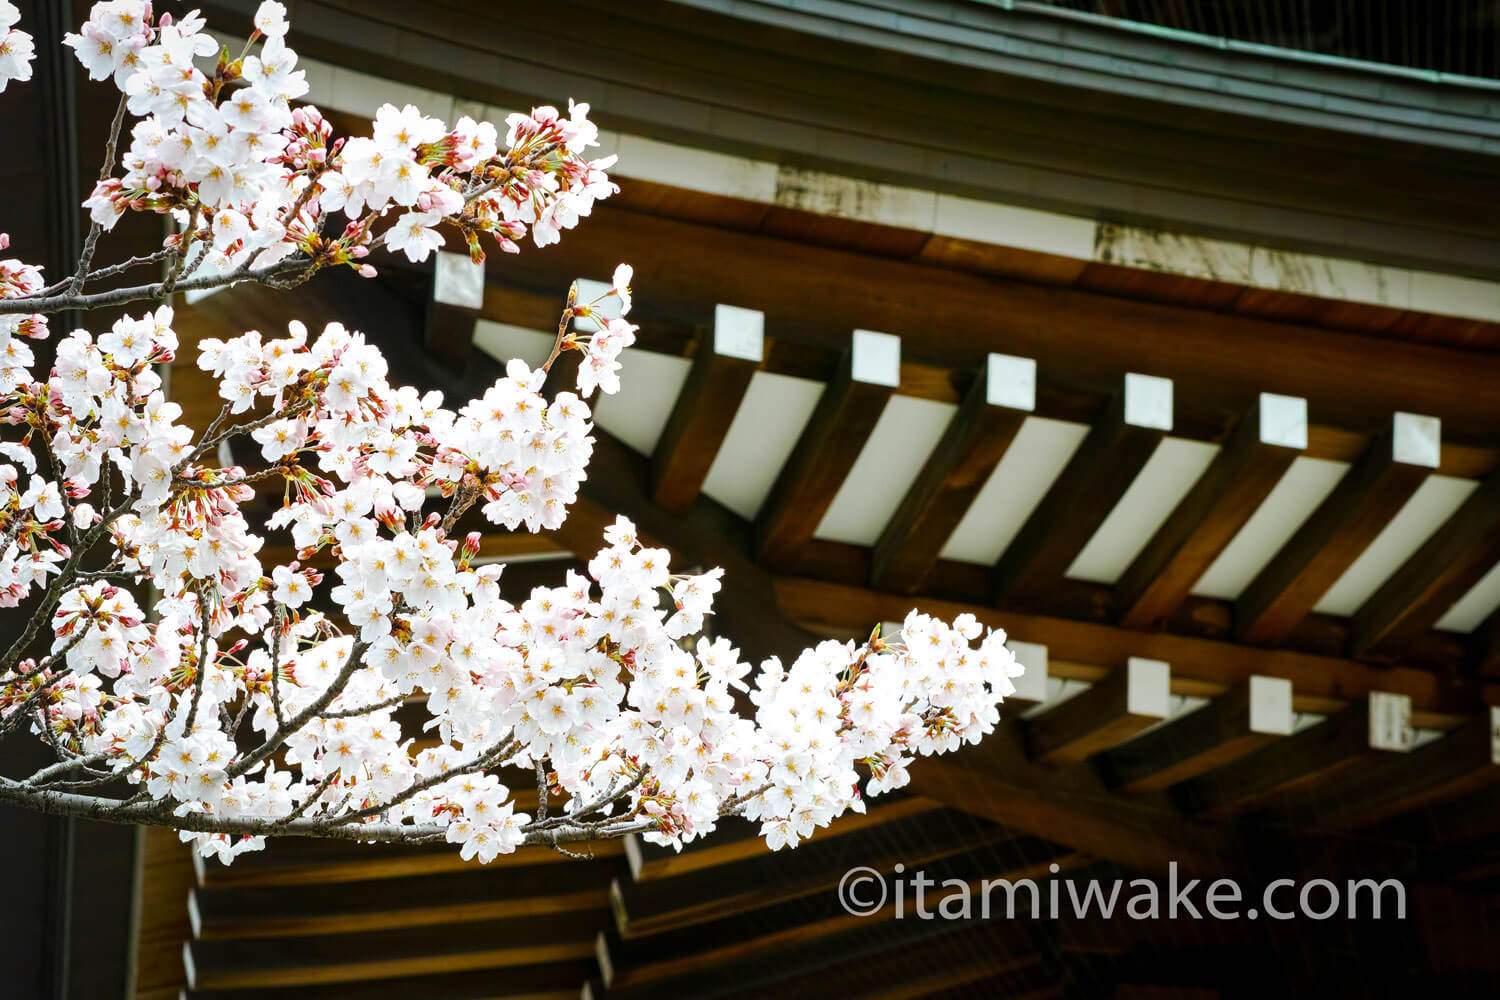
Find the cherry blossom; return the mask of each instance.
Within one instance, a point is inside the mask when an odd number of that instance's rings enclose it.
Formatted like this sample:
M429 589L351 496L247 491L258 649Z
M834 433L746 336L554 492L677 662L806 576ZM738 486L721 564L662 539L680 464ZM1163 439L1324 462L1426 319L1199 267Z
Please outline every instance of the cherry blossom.
M20 11L10 0L0 0L0 92L4 92L11 80L27 81L31 79L34 53L34 42L31 35L14 26L20 21Z
M631 268L621 264L606 292L589 302L569 292L552 354L538 369L516 360L477 399L455 400L394 383L386 358L359 332L337 323L202 338L183 360L170 304L61 337L50 370L41 370L27 342L48 336L48 313L171 296L174 289L256 280L288 288L328 265L374 273L367 257L381 247L420 262L453 237L482 260L481 235L513 253L528 230L539 247L557 239L613 191L606 160L582 158L598 138L584 103L509 116L504 130L463 117L452 128L412 106L380 108L369 137L337 138L315 107L291 105L307 91L281 3L262 4L246 51L227 59L197 14L154 16L144 0L108 0L67 41L91 77L118 87L129 144L83 204L95 221L76 274L48 288L38 267L0 259L0 607L32 606L30 622L0 658L0 737L30 732L58 759L26 779L0 778L0 800L73 815L175 827L204 854L226 862L278 835L457 844L462 857L488 861L526 844L562 845L630 834L679 848L735 814L757 823L771 848L792 846L869 798L905 784L914 758L950 752L992 731L1019 668L999 633L964 615L950 625L913 611L893 635L820 643L790 659L746 663L731 637L702 635L726 580L721 569L683 573L623 516L608 528L586 571L523 594L508 586L503 565L482 561L478 519L499 530L557 529L585 483L593 445L591 395L618 391L621 352L633 343ZM128 210L171 214L179 231L150 262L168 269L167 281L100 297L87 292L93 243ZM190 427L166 393L159 365L191 362L215 381L223 408L207 427ZM580 352L577 383L544 397L547 374L564 351ZM518 811L510 784L543 789L534 812ZM0 0L0 29L13 39L14 7ZM256 496L280 498L268 516Z
M475 260L483 260L486 239L512 253L529 231L538 246L553 242L617 189L607 174L615 158L586 158L599 137L585 104L570 102L566 116L551 106L507 118L503 144L496 125L462 117L451 126L411 106L378 108L370 136L338 136L315 107L300 104L310 89L298 55L285 39L289 28L284 5L268 1L258 9L251 39L237 55L224 51L195 10L179 17L155 13L146 0L109 0L93 5L88 21L64 40L92 79L115 86L122 100L108 149L121 148L84 203L93 225L78 275L63 286L0 297L0 315L19 313L24 298L79 307L168 298L174 289L210 288L246 279L288 288L327 266L346 266L369 278L378 272L369 255L382 248L420 263L448 240L461 240ZM168 263L167 280L93 294L83 290L94 243L128 211L171 215L178 230L158 254L134 260L133 267ZM0 84L30 77L31 37L17 29L14 4L0 0ZM601 361L599 382L608 382L610 365Z

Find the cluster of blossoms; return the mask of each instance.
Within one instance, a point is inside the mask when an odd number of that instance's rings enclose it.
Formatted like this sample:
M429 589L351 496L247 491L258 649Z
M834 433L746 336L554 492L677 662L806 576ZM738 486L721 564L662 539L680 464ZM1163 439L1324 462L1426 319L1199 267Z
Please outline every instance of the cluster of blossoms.
M24 339L46 335L45 312L65 308L88 277L86 251L77 276L47 290L36 267L0 260L0 579L0 608L35 602L29 626L0 656L0 738L27 729L47 742L59 761L25 779L0 778L0 800L177 827L205 853L227 860L277 834L459 843L463 856L488 860L526 844L563 844L635 833L677 847L733 814L757 820L772 847L791 845L873 795L904 784L912 757L950 751L991 731L1019 668L998 631L986 635L972 616L948 625L913 612L896 637L819 644L785 665L774 657L752 669L728 639L701 637L722 573L673 574L667 551L645 545L621 517L583 574L523 595L506 592L501 565L478 559L483 525L535 531L559 527L583 482L593 446L590 395L619 389L619 353L634 340L627 265L592 303L570 294L552 356L537 370L515 360L482 396L449 409L440 393L392 385L384 356L359 333L340 326L199 340L194 361L215 380L224 405L208 428L186 426L158 371L180 352L170 306L63 337L44 380ZM256 261L357 266L377 243L420 260L438 246L437 224L452 224L478 256L478 234L548 243L612 190L602 163L580 157L596 136L583 105L511 117L503 144L494 126L462 119L452 130L412 108L381 108L371 138L336 141L317 110L289 105L306 91L279 3L262 4L247 52L204 73L195 62L218 51L195 12L175 21L137 0L109 0L68 41L95 79L112 79L137 117L122 176L104 179L87 202L100 231L129 209L176 213L184 231L162 261L214 268L228 282ZM582 352L576 390L541 395L550 365L567 349ZM507 783L537 783L536 812L519 812ZM23 659L46 629L52 642L45 656ZM332 212L348 219L339 236L322 234ZM15 23L0 0L0 28Z
M35 359L26 344L16 341L17 337L40 340L47 336L48 328L46 316L40 314L10 313L0 315L0 392L8 392L27 376ZM11 258L0 260L0 299L25 297L39 294L43 287L41 268ZM10 242L8 234L0 233L0 252L7 250Z
M28 724L83 770L128 780L190 831L204 850L229 859L281 824L382 825L461 843L464 855L487 860L537 837L634 832L671 845L705 834L730 811L758 820L772 846L791 845L873 794L903 784L911 756L949 751L992 730L1017 668L999 632L983 636L972 617L949 626L913 613L896 641L824 642L785 667L773 657L752 672L727 639L698 639L722 573L672 574L667 551L644 546L622 517L587 570L511 603L499 564L476 564L479 533L455 536L470 509L497 526L556 527L583 479L592 444L588 403L568 390L548 402L538 393L545 373L515 361L481 398L449 411L438 394L391 386L382 356L359 335L333 323L315 337L296 323L285 338L204 339L196 363L219 381L223 420L201 436L179 422L180 408L164 399L153 365L176 356L170 309L163 307L94 339L81 329L63 340L48 382L26 382L9 395L8 421L41 437L59 480L3 469L14 540L8 546L6 605L50 584L52 653L41 661L17 661L0 676L0 709L7 725ZM552 818L518 812L497 771L536 768L567 804ZM290 535L290 550L273 562L246 514L260 480L280 480L284 502L265 522L267 536ZM251 437L257 470L211 466L202 458L233 433ZM99 544L110 553L103 567L80 574L76 558ZM150 582L157 594L149 622L129 589ZM401 705L425 706L420 730L398 724ZM736 689L758 707L750 718L736 712ZM106 482L112 468L124 484L112 507ZM6 445L6 455L31 457L26 440ZM568 309L573 318L598 312L597 302ZM241 722L260 735L244 750Z
M292 106L310 89L296 53L286 42L288 26L283 5L271 0L260 5L251 39L237 59L229 59L195 10L178 19L153 13L147 0L112 0L95 4L80 32L65 37L92 80L112 80L135 122L121 160L123 175L102 178L85 204L97 226L110 229L127 210L171 213L184 233L171 244L188 277L277 272L289 260L306 271L337 264L374 276L367 257L378 246L421 262L444 243L443 225L465 241L473 258L483 260L479 237L487 233L510 253L528 230L538 246L553 242L617 189L606 173L614 157L590 161L583 156L599 135L584 104L571 105L566 118L551 106L509 116L504 137L490 124L463 117L451 126L410 106L379 108L370 137L334 138L331 124L312 106Z
M27 81L31 79L34 53L34 43L31 35L15 27L20 18L19 9L9 0L0 0L0 93L4 91L11 80Z

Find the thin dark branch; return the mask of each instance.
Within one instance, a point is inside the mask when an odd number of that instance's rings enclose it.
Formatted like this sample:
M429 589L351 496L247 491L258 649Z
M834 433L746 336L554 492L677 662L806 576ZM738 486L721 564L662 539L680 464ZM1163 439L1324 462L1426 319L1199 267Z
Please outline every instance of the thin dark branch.
M89 269L103 229L102 225L97 221L92 223L69 287L69 293L75 295L80 292L89 276ZM104 159L98 179L102 182L112 173L115 160L117 144L127 107L128 95L122 93L117 109L113 118L106 146Z

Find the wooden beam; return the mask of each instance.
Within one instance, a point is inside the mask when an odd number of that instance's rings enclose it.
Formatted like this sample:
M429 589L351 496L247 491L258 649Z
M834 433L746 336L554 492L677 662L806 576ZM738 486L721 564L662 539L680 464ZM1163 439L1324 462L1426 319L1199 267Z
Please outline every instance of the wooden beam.
M904 337L912 352L977 367L991 350L1035 359L1041 368L1079 388L1108 393L1125 371L1147 371L1178 381L1183 409L1202 404L1231 413L1244 411L1263 390L1306 398L1320 421L1353 427L1370 426L1397 410L1435 414L1456 431L1488 434L1500 423L1500 357L1407 341L1378 340L1365 335L948 271L941 268L646 215L606 203L589 218L588 237L505 261L506 271L517 278L564 289L570 277L627 258L652 279L651 294L661 301L703 302L703 289L771 316L807 317L802 339L827 347L842 343L849 325L886 330ZM837 317L837 325L806 313L815 302L822 317Z
M951 810L928 811L869 826L840 837L821 837L794 850L771 853L756 829L757 855L676 877L652 879L638 882L618 877L609 888L616 929L622 939L630 939L762 909L822 892L834 892L853 860L878 873L889 873L899 863L911 870L946 857L1015 837L1009 830Z
M1130 373L1107 410L1093 426L1064 469L1002 555L993 574L995 595L1032 607L1058 586L1073 562L1133 482L1173 423L1173 386L1171 380Z
M1116 585L1120 624L1129 627L1148 627L1168 617L1182 602L1199 579L1259 507L1307 444L1307 405L1304 399L1262 393L1196 483L1127 569Z
M1152 874L1166 874L1175 861L1183 871L1220 872L1235 870L1244 864L1241 847L1230 830L1210 827L1181 817L1162 797L1147 795L1126 799L1112 793L1088 764L1052 769L1031 762L1025 753L1024 736L1013 723L1006 723L975 745L953 754L919 760L912 766L912 790L953 807L1090 855Z
M902 947L961 928L961 922L918 918L915 899L906 883L912 872L881 875L885 895L872 883L859 898L878 903L869 914L851 912L847 898L831 892L632 939L623 939L613 927L600 934L598 951L607 997L715 996L730 986L738 990L812 972L833 963ZM1031 838L1016 838L950 855L923 866L923 873L932 880L924 900L928 912L935 913L942 898L959 891L954 882L977 888L985 879L1040 877L1048 861L1067 862L1069 857L1059 848ZM1031 904L1025 891L1016 893L1018 914ZM900 880L904 894L898 907L896 883Z
M315 935L295 935L270 941L254 938L191 941L183 949L189 984L193 989L308 985L477 969L497 969L586 958L593 953L593 919L566 912L525 915L470 923Z
M683 877L715 868L766 856L765 842L758 825L726 820L714 837L692 841L680 850L648 844L633 836L624 841L632 883L639 883ZM928 814L941 808L937 803L925 798L898 793L873 800L864 813L848 812L814 833L802 843L820 843L912 817Z
M1491 569L1500 561L1500 470L1490 474L1456 511L1359 609L1351 621L1351 644L1353 655L1360 656L1377 651L1389 656L1398 652L1402 644L1428 630Z
M242 856L231 866L194 862L199 887L291 886L401 878L454 872L479 872L479 864L461 859L456 851L443 847L419 847L378 844L352 846L346 842L286 838L273 844L268 850ZM523 847L490 863L501 868L556 864L569 859L547 847ZM597 857L624 857L624 843L618 839L589 844L587 849Z
M1302 835L1333 835L1364 828L1441 801L1457 798L1487 788L1500 780L1500 708L1493 708L1458 728L1406 754L1382 755L1378 766L1363 771L1324 793L1306 796L1273 811L1268 820Z
M1236 636L1244 642L1275 643L1284 638L1309 612L1394 517L1440 461L1440 430L1437 419L1397 412L1388 430L1373 442L1325 500L1257 576L1235 603Z
M1382 697L1378 694L1357 700L1316 724L1270 744L1217 769L1178 784L1170 790L1171 797L1189 814L1211 819L1229 818L1286 793L1318 786L1347 771L1372 751L1372 734L1379 725Z
M194 888L188 904L195 937L201 940L229 938L275 938L446 925L533 914L602 911L608 904L608 882L623 866L618 855L565 864L465 866L460 870L332 883L314 882L292 885L237 885Z
M484 265L473 263L466 255L440 251L436 259L432 294L428 301L424 329L424 346L427 353L449 370L462 371L471 350L476 324L484 298Z
M872 588L907 593L917 590L937 562L942 549L1010 445L1028 415L1036 406L1036 365L1032 360L989 354L984 372L973 383L963 402L875 545L871 573Z
M596 968L592 955L577 959L505 968L431 972L414 976L295 985L275 987L233 987L189 989L158 998L136 993L136 1000L416 1000L470 1000L483 997L487 1000L578 1000L580 986Z
M637 297L630 317L641 325L634 348L691 360L710 319L712 304L676 302L653 295L645 299ZM554 329L567 285L546 293L516 282L510 273L489 274L480 318L542 332ZM953 359L929 346L922 359L902 358L900 394L954 405L962 403L976 373L984 367L985 355L977 355L973 364ZM800 326L796 333L768 340L760 371L823 382L831 380L846 344L835 339L818 336L802 338ZM1103 408L1116 386L1084 387L1056 373L1039 372L1034 415L1077 422L1091 422ZM1236 422L1226 400L1200 397L1189 384L1178 385L1178 395L1193 402L1191 408L1179 405L1172 436L1220 444ZM1320 404L1319 423L1309 423L1306 457L1353 462L1376 435L1354 427L1340 427L1327 423L1337 415ZM1482 478L1500 465L1500 451L1484 444L1447 441L1437 473L1462 478ZM1246 408L1255 408L1262 393L1254 392L1244 395ZM385 270L405 267L399 258L385 266ZM1357 425L1364 428L1380 419L1368 416Z
M1203 706L1099 756L1094 763L1108 786L1120 792L1157 791L1225 764L1292 732L1292 683L1283 679L1253 675L1238 682Z
M1471 675L1484 680L1493 680L1500 679L1500 608L1488 616L1469 638L1466 646L1465 667Z
M424 326L424 347L428 354L446 367L461 371L472 347L477 315L468 310L432 299L428 304Z
M1117 745L1144 729L1165 719L1170 708L1169 666L1162 661L1131 657L1124 666L1116 669L1084 691L1028 720L1026 726L1028 751L1032 759L1052 764L1077 762Z
M856 330L851 347L830 384L825 389L809 421L775 483L755 523L755 554L766 566L784 565L796 555L798 549L810 540L864 447L899 381L900 341L887 334Z
M653 500L671 513L682 514L692 506L733 422L753 375L764 358L763 313L720 304L715 310L714 327L699 349L652 457Z
M654 297L635 299L630 317L640 325L633 348L692 360L711 320L712 306L664 301ZM544 293L508 281L506 274L488 276L480 318L540 332L555 328L563 299L559 294ZM759 371L826 383L832 379L847 344L810 343L781 337L767 337ZM959 404L974 376L971 368L908 358L901 361L901 394L944 403ZM1080 393L1044 384L1038 387L1037 411L1044 415L1066 420L1098 409L1091 393ZM1344 447L1342 439L1335 438L1331 447Z
M986 627L1003 628L1016 639L1047 646L1055 675L1058 663L1097 665L1103 669L1135 655L1170 662L1178 693L1217 695L1252 674L1284 678L1293 683L1298 710L1327 711L1342 707L1348 700L1376 690L1405 694L1412 699L1414 725L1453 729L1482 707L1486 696L1500 701L1500 687L1478 689L1428 671L1403 667L1382 668L1350 659L1241 645L1230 642L1157 632L1143 632L1110 625L1025 613L919 595L909 597L821 581L778 577L774 589L786 617L821 634L846 638L867 635L874 622L901 620L910 608L950 620L963 612L974 614Z

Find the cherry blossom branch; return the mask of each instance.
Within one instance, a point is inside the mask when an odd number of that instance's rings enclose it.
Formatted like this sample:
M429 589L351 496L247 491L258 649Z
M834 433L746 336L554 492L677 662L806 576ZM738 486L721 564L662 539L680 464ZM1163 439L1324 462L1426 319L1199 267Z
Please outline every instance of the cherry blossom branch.
M89 276L89 269L104 226L95 220L91 225L69 285L69 292L75 295L80 292ZM101 183L112 171L116 155L116 146L123 123L128 102L128 95L122 94L112 121L105 147L105 154L98 179Z
M9 778L0 777L0 801L23 805L38 812L119 823L170 827L177 830L242 837L275 836L299 837L376 843L423 844L447 840L446 826L385 823L341 825L322 818L265 819L250 817L219 817L204 813L190 812L164 816L135 804L122 810L120 800L50 789L35 789ZM553 827L542 829L526 829L521 846L551 846L614 839L651 832L657 824L645 821L624 821L600 827Z
M274 718L278 729L285 729L287 725L284 712L280 689L280 676L283 668L281 646L282 642L285 607L279 602L274 605L272 627L272 653L270 686Z
M0 259L0 427L0 606L32 609L22 635L0 658L0 736L29 726L55 757L24 780L0 778L0 799L43 811L176 828L225 863L273 834L452 845L483 862L528 844L554 848L629 834L680 847L731 814L759 823L770 847L793 845L870 795L902 785L910 758L949 751L990 731L1017 668L1001 633L909 615L900 642L826 643L754 667L706 627L721 571L672 573L667 552L643 546L628 520L611 525L588 569L525 595L501 593L501 567L478 560L480 533L451 537L467 513L510 531L558 529L589 470L593 393L619 390L620 352L632 343L630 268L621 264L607 293L585 304L571 288L548 356L537 370L515 360L476 400L450 399L391 384L389 363L362 334L341 326L201 338L195 361L227 401L201 434L182 424L157 368L180 350L170 307L59 337L51 370L39 370L25 340L47 335L47 313L148 301L249 281L291 290L327 266L372 275L375 249L425 261L455 229L478 262L485 234L511 253L525 234L544 247L614 192L609 159L585 159L598 134L581 103L509 116L503 128L462 117L450 126L411 107L381 106L368 136L343 137L311 106L291 106L308 91L279 2L263 2L244 52L207 72L193 61L218 50L197 13L156 18L143 0L96 4L82 33L66 38L89 74L126 92L106 145L105 168L86 203L92 222L75 275L44 288L39 267ZM183 223L162 251L93 270L101 237L126 211L169 215ZM246 435L260 449L254 472L204 459L232 435ZM538 786L535 816L517 812L505 770L524 760ZM160 281L88 293L88 284L153 262L165 265ZM254 502L257 482L282 477L282 505L269 515ZM575 385L560 386L554 363L567 349L581 352ZM51 646L38 662L20 661L50 628ZM426 709L425 725L406 727L402 707ZM292 544L265 548L266 532L286 532ZM755 712L741 716L734 691L747 691ZM119 152L127 111L141 117ZM138 57L126 73L114 61L119 51ZM619 315L603 317L600 302L613 296Z
M407 696L398 694L377 703L346 709L321 713L318 718L325 720L329 720L355 718L367 715L402 704L407 700Z
M235 762L227 769L226 777L231 780L246 773L277 750L292 736L320 714L344 689L355 672L361 665L361 659L368 646L356 641L352 646L343 666L331 684L305 708L282 725L260 746Z
M79 570L81 561L108 529L109 525L122 516L134 506L136 498L132 497L103 517L97 525L86 534L69 559L59 571L52 584L44 593L43 598L19 640L0 658L0 682L2 682L36 637L43 623L71 583L73 575Z
M310 262L305 259L291 258L256 270L243 266L226 275L208 275L176 282L163 281L93 293L66 293L28 298L0 298L0 315L29 313L48 314L71 310L83 311L144 301L155 302L165 301L175 291L191 291L218 288L244 281L264 282L268 279L306 266Z
M169 259L175 250L171 247L165 247L150 254L137 255L119 263L99 268L88 272L85 282L91 282L114 276L138 267L161 263ZM46 290L47 293L54 293L71 285L71 277Z
M339 772L334 770L324 777L292 812L288 814L282 824L285 825L293 823L306 813L310 806L322 797L338 777Z
M507 738L500 743L485 750L468 763L447 769L415 782L386 801L342 815L331 821L338 824L354 823L362 819L381 815L409 800L422 792L458 777L479 772L502 764L520 749L519 741Z

